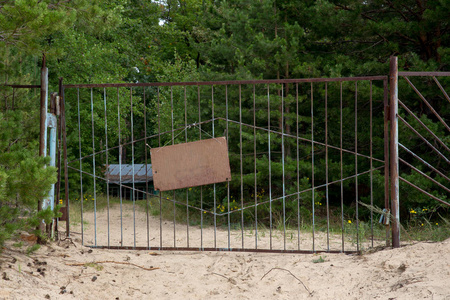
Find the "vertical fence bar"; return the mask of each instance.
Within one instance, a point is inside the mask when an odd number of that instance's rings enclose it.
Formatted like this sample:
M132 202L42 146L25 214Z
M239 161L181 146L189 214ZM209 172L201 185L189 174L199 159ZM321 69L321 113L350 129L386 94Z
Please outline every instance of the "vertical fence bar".
M268 110L268 149L269 171L269 210L270 240L270 250L272 250L272 228L273 224L272 215L272 185L271 178L272 180L271 171L271 140L270 133L271 129L270 98L270 88L269 84L267 84Z
M255 213L255 249L258 249L258 219L257 200L258 197L257 192L258 192L257 185L257 173L256 158L257 160L256 153L256 98L255 83L253 86L253 121L254 129L253 127L254 143L254 191Z
M355 81L355 109L354 107L355 113L355 194L356 216L356 227L357 247L357 251L359 251L359 217L358 188L358 154L357 156L358 150L358 115L357 111L358 107L357 103L358 99L358 83L359 82Z
M171 123L172 141L172 145L174 145L174 114L173 95L173 88L171 85L170 89L171 107ZM175 189L173 192L173 244L175 248L176 246L176 213L175 194Z
M63 148L63 156L65 169L64 173L65 181L65 197L67 217L66 224L66 231L67 237L70 237L70 212L69 189L68 167L67 148L67 135L66 131L65 102L65 91L63 86L62 88L62 92L60 96L61 98L61 111L63 112L62 123Z
M281 88L281 119L282 141L282 187L283 199L282 203L283 209L283 249L286 250L286 217L285 198L286 194L285 189L285 155L284 134L284 125L285 127L284 120L284 85L282 85Z
M390 131L390 156L391 202L391 212L394 218L392 221L392 246L396 248L400 247L400 232L399 199L399 171L398 167L399 163L398 156L398 62L397 57L392 56L390 59Z
M344 83L340 82L340 180L341 178L340 185L341 207L341 219L342 241L342 252L346 251L345 250L345 237L344 216L344 205L343 201L344 197L343 192L343 142L343 88L342 84Z
M83 185L83 181L82 162L81 141L81 130L80 109L80 91L78 87L77 92L77 99L78 121L78 130L79 152L79 164L80 172L79 170L80 176L80 193L81 191L80 198L81 222L81 233L82 245L84 245L84 227L83 208L84 202Z
M325 84L325 162L326 166L325 169L326 174L325 178L326 182L326 199L327 221L327 249L329 252L330 248L330 244L329 235L330 230L329 205L329 188L328 184L329 180L328 173L328 86L326 82Z
M384 185L385 189L384 196L385 203L384 207L388 213L390 211L389 206L389 174L390 170L389 151L389 113L390 115L389 106L389 93L388 80L387 78L383 81L384 95L384 165L384 175L385 181ZM389 224L386 224L386 246L389 246Z
M160 108L160 90L158 86L157 91L157 108L158 116L157 120L158 124L158 147L161 147L161 127ZM163 239L162 216L162 193L163 192L159 191L159 205L160 213L159 211L160 231L160 247L162 247Z
M186 212L187 222L186 220L187 226L186 230L187 238L187 246L189 249L189 189L186 189ZM186 86L184 86L184 99L185 117L185 128L187 128L187 101L186 90ZM187 135L187 130L185 130L185 142L187 143L188 140Z
M92 136L92 148L93 154L92 158L93 162L93 172L94 192L94 245L97 246L97 223L96 212L97 214L96 207L96 203L97 205L96 198L96 168L95 151L95 147L94 118L93 94L93 88L91 88L91 110Z
M122 191L122 150L123 150L121 142L121 131L120 110L120 99L119 88L117 88L117 98L118 120L118 127L119 149L119 187L120 209L120 227L121 237L120 242L122 247L123 245L123 217L122 202L123 198Z
M370 85L370 95L369 99L370 103L370 203L371 207L373 207L373 126L372 122L373 118L373 109L372 88L372 81L369 81ZM371 231L371 247L375 246L374 245L374 238L373 217L373 210L371 209L370 213Z
M131 135L132 157L132 190L130 194L132 195L133 211L133 245L135 249L136 247L136 203L135 195L136 197L135 184L135 168L134 163L135 165L134 152L134 142L135 144L134 135L134 124L133 103L133 89L134 88L130 87L130 98L131 130Z
M300 180L299 159L300 161L299 152L299 101L298 97L299 93L299 87L297 82L296 84L296 94L295 98L296 104L296 143L297 173L297 240L298 242L297 249L300 250L300 220L301 222L300 215L301 215L300 210Z
M214 215L214 248L217 248L217 214L216 216L217 210L216 190L216 183L213 184L213 189ZM215 138L215 125L214 116L215 118L214 111L214 87L212 84L211 88L211 92L212 118L212 137Z
M108 169L109 158L108 155L109 150L108 149L108 143L107 122L107 116L106 95L106 88L104 88L104 108L105 128L105 137L106 157L106 169ZM107 178L107 228L108 248L110 245L110 215L109 188L109 178Z
M200 209L201 219L201 242L200 248L203 249L203 213L204 215L203 206L203 186L200 186L200 205L201 211ZM201 118L201 102L200 91L200 87L198 84L197 88L198 106L199 131L199 139L202 140Z
M314 171L314 121L313 102L314 104L313 95L313 84L311 81L311 162L312 166L311 170L312 174L311 176L312 190L312 251L315 252L315 202Z
M242 87L243 86L239 85L239 124L240 152L240 176L241 188L240 186L241 192L241 223L242 249L244 249L244 212L243 214L244 208L244 197L243 192L244 194L243 183L243 163L242 158L243 156L242 147L243 149L242 131Z
M231 228L230 221L231 223L230 208L230 181L227 181L227 201L228 211L227 215L228 233L228 249L232 248L231 247ZM229 121L228 100L228 85L226 85L225 88L225 94L226 114L226 136L227 142L228 144L229 136ZM228 148L228 156L229 154L229 146Z
M147 248L150 249L150 240L149 211L149 207L150 205L149 200L148 169L148 154L147 145L148 147L147 140L147 115L146 94L146 89L144 86L143 88L144 111L144 133L145 141L144 139L145 146L144 144L145 154L145 170L146 174L145 178L146 182L146 215L147 237Z

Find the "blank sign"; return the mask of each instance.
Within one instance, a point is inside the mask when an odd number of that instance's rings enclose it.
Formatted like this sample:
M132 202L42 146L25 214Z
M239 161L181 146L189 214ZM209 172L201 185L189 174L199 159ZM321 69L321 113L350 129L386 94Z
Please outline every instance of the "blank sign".
M231 180L231 174L228 155L227 140L223 137L204 140L174 145L151 149L151 155L153 174L154 186L156 190L164 191L217 183Z

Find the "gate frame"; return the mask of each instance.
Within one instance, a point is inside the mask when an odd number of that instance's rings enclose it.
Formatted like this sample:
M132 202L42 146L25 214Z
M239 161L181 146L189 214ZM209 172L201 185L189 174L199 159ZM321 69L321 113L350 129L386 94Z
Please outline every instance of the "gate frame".
M279 84L318 83L339 82L348 82L369 81L376 80L383 81L384 99L384 158L385 180L385 209L389 212L389 154L389 114L385 113L389 111L388 80L389 76L358 76L354 77L326 78L311 78L297 79L275 80L216 81L208 82L166 82L162 83L158 82L144 83L121 83L99 84L73 84L63 85L60 81L60 87L62 98L62 102L61 106L64 106L64 88L114 88L127 87L131 88L135 87L166 86L208 86L223 85L264 84ZM301 253L318 253L322 252L335 253L360 253L359 242L357 242L357 251L345 250L318 250L314 249L314 240L313 242L313 250L291 250L261 249L257 248L253 249L245 248L211 248L201 247L200 250L209 251L227 251L256 252ZM100 246L94 245L88 247L111 249L151 249L170 250L175 251L180 250L191 251L197 249L188 247L174 247L154 246L150 247L124 246ZM65 138L65 112L62 114L64 121L61 122L63 126L63 146L66 153L67 145ZM386 246L389 246L389 223L385 221L383 224L386 225ZM69 167L67 158L64 158L65 176L67 176ZM66 192L66 198L67 208L69 208L69 204L68 193ZM69 190L67 177L66 178L66 190ZM67 222L67 229L70 235L69 221ZM311 143L317 143L313 139ZM356 151L354 155L358 155ZM355 174L356 178L359 174Z

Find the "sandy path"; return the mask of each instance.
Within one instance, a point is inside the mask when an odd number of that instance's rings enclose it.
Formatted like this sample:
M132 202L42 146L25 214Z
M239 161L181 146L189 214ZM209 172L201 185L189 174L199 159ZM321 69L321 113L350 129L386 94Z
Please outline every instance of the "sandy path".
M27 256L24 249L16 248L9 244L0 256L0 299L196 299L432 299L450 299L450 239L437 243L419 243L396 249L388 249L370 254L357 255L335 254L288 254L221 252L187 252L144 250L114 250L92 249L82 246L79 234L74 234L72 239L44 245L36 252ZM166 239L169 247L173 245L173 225L166 221L163 228L163 243ZM143 237L146 245L146 218L139 214L135 219L139 220L138 231L137 241ZM133 226L124 221L124 244L133 243ZM176 242L183 246L186 241L183 237L186 227L176 227ZM115 214L111 211L111 232L120 232ZM199 243L198 227L191 227L191 243ZM85 242L90 241L93 229L90 222L86 229ZM233 232L231 239L236 246L241 244L239 232ZM210 227L204 231L204 244L211 243ZM107 235L99 230L97 239L99 243L107 240ZM159 228L159 219L152 219L150 228ZM150 242L156 244L159 237L159 231L155 232ZM112 235L109 242L120 244L120 233L118 238ZM221 230L218 235L227 237L227 230ZM262 237L258 245L263 246L268 242ZM101 224L103 216L100 212L97 221ZM253 238L248 231L249 247ZM301 242L307 249L307 240ZM297 240L293 239L292 244L297 245ZM140 267L156 269L147 270ZM282 240L277 242L282 246Z
M0 299L187 299L409 299L450 299L450 240L438 243L422 243L397 249L359 256L340 254L321 255L325 262L313 263L320 256L301 254L274 254L252 253L144 251L112 250L92 250L66 241L45 246L30 256L6 248L0 259ZM134 264L148 268L155 267L160 269L149 271L130 265L111 263L94 263L99 261L111 261ZM81 264L72 267L66 264Z

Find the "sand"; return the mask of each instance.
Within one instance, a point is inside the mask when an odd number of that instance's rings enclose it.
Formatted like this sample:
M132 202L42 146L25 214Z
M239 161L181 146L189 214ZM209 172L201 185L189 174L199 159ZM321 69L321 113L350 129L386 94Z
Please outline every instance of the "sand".
M386 249L371 253L365 252L361 255L335 254L284 254L228 252L195 252L144 250L115 250L93 249L81 245L81 235L74 233L73 238L49 243L27 257L25 251L26 247L18 248L9 243L0 256L0 299L301 299L450 299L450 238L442 242L431 243L421 242L395 249ZM137 231L139 243L147 244L146 219L139 214L137 226L127 224L123 234L125 245L134 243L131 232ZM173 246L173 224L166 219L163 230L163 244L167 242L167 246ZM186 226L180 224L175 227L176 245L185 247ZM120 245L120 232L115 219L110 228L110 244ZM207 246L214 243L212 228L204 228L203 243ZM199 226L190 226L190 243L199 243ZM240 229L232 232L231 241L239 245L241 241ZM97 244L107 243L107 234L98 230ZM331 236L331 248L340 246L339 237ZM227 242L227 230L221 229L216 233L221 244L224 233ZM150 217L150 224L156 229L159 225L159 217ZM326 247L326 236L318 237L318 247ZM249 248L255 237L246 232L246 243ZM84 243L95 242L92 234L85 234ZM150 236L150 243L159 243L159 230L155 236ZM93 225L89 222L85 227L85 232L93 232ZM117 208L110 211L111 221L116 218ZM283 237L278 235L275 242L283 246ZM301 245L308 249L306 232ZM25 244L33 243L32 239L22 235ZM287 243L288 248L298 244L298 239ZM99 212L97 226L101 225L103 212ZM266 242L263 238L257 245L264 247Z

